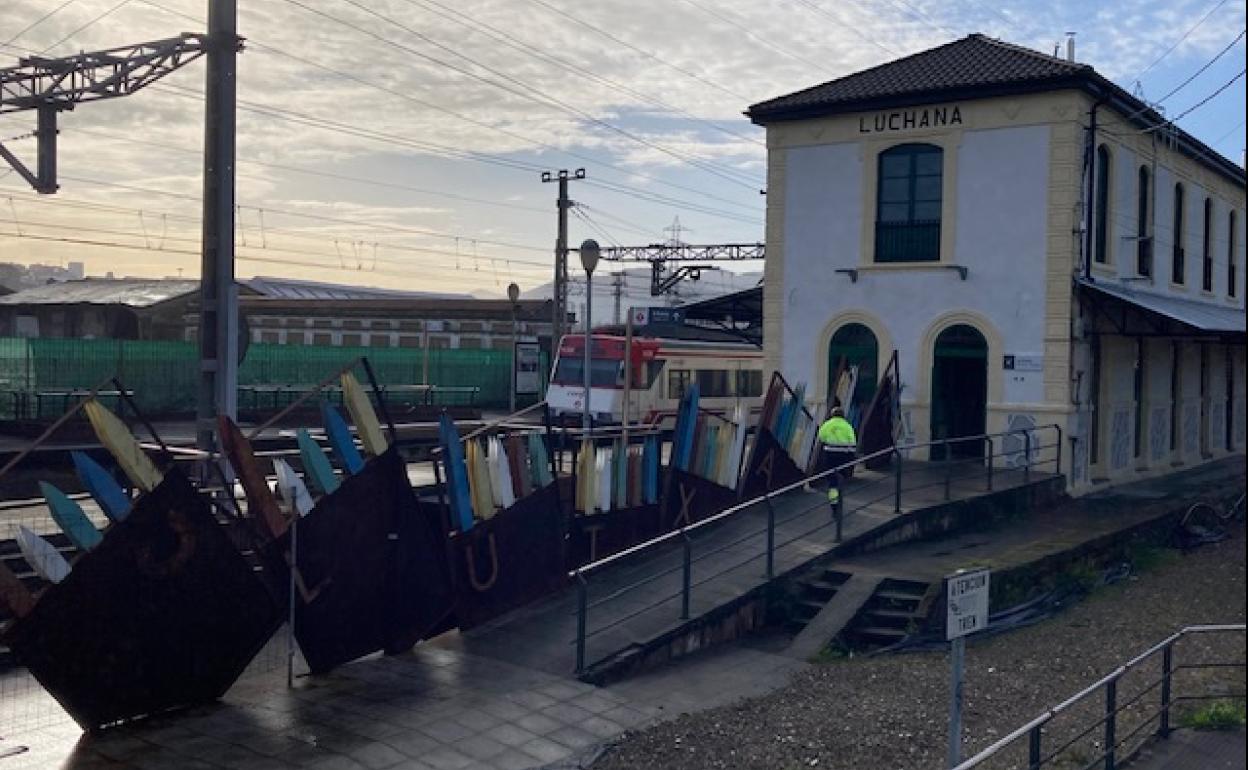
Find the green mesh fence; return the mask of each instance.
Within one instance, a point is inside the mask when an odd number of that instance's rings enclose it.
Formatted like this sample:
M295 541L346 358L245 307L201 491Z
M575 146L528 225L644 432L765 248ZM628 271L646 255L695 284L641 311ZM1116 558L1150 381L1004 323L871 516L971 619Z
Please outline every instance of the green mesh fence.
M189 413L194 411L197 388L198 352L194 342L0 338L0 416L10 419L46 419L60 413L70 398L67 392L91 388L109 376L117 376L132 391L141 410L157 414ZM267 386L295 388L312 386L356 357L367 356L382 386L423 385L426 376L435 389L431 403L472 403L488 409L508 406L511 351L475 349L431 349L427 357L421 349L393 348L304 346L252 343L239 370L240 406L256 402L254 392ZM543 354L542 371L548 371L548 362Z

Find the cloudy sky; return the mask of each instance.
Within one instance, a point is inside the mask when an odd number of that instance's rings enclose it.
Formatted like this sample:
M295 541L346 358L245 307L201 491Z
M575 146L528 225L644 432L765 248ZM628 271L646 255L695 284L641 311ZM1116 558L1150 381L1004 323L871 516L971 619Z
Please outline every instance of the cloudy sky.
M1163 103L1176 116L1212 94L1244 69L1244 0L1121 0L1111 3L1017 0L597 0L239 0L239 29L248 46L240 59L238 272L434 291L502 292L511 280L527 288L547 281L555 230L555 184L541 184L540 171L584 167L588 178L570 185L578 207L571 220L571 239L630 244L663 241L677 216L687 242L757 241L762 239L764 135L740 114L750 104L978 31L1050 52L1066 30L1078 31L1078 58L1153 101L1184 82L1230 45L1229 50ZM61 193L36 197L16 174L0 168L0 261L86 262L88 274L197 275L204 66L200 60L133 97L86 105L61 117ZM0 67L32 52L61 55L203 30L207 0L0 0ZM1181 120L1182 126L1237 162L1244 144L1245 86L1242 78ZM32 115L0 115L0 142L33 162Z

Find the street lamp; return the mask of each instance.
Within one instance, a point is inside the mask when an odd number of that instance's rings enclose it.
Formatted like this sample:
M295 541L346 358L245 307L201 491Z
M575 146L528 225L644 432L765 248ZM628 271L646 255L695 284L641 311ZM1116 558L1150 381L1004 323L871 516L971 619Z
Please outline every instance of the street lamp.
M514 414L516 410L516 394L517 360L516 354L518 301L520 296L520 287L513 281L507 288L507 295L511 304L511 371L509 393L509 412Z
M584 389L584 400L582 420L582 429L585 436L589 436L591 425L590 396L591 392L591 344L590 335L592 328L592 274L599 260L600 254L599 244L595 240L587 239L581 245L579 252L581 263L586 275L586 302L583 343L584 351L583 367Z

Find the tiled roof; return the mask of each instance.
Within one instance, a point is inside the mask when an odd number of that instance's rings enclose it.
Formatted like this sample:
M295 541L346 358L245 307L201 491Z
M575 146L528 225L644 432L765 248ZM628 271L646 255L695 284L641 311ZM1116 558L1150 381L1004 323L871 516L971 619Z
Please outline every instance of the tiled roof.
M1143 129L1164 125L1166 120L1149 106L1095 71L1090 65L1074 62L974 33L958 40L831 81L753 105L746 114L758 125L839 114L889 109L957 100L1005 96L1070 88L1080 89L1122 113ZM1176 126L1173 135L1178 151L1240 185L1245 183L1244 169Z
M965 38L800 91L753 105L748 113L755 122L811 116L895 104L899 106L916 97L929 98L936 92L954 92L974 89L988 96L995 88L1028 85L1055 84L1095 74L1091 67L988 38L980 34L973 34Z

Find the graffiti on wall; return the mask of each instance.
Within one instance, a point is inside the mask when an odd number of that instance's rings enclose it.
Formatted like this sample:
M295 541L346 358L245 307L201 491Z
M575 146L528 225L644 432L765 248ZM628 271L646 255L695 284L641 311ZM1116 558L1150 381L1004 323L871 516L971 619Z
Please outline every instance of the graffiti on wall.
M1199 405L1194 403L1184 404L1182 426L1182 444L1184 456L1195 457L1199 452L1199 428L1200 414Z
M1002 453L1005 467L1014 468L1021 468L1030 463L1034 464L1040 455L1040 440L1035 430L1037 421L1033 415L1022 413L1014 413L1007 416L1006 428L1007 434L1003 440ZM1026 454L1027 441L1024 437L1024 430L1030 438L1030 456Z
M1169 409L1165 407L1158 407L1151 410L1149 429L1149 456L1151 461L1159 462L1164 460L1169 450Z
M1115 410L1112 414L1110 444L1110 465L1113 470L1121 470L1128 466L1132 453L1132 436L1131 413L1129 409L1121 408Z

